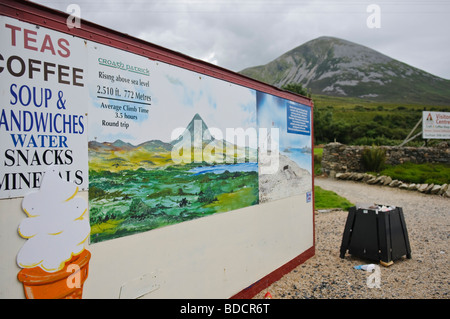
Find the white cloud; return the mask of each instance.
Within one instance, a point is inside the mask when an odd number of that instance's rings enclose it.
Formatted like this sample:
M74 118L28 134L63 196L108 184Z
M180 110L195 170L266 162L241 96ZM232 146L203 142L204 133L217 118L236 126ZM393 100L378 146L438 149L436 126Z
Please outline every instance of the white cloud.
M450 44L447 33L450 28L450 2L438 1L400 0L394 1L380 0L348 1L255 0L249 1L221 0L127 1L98 1L78 0L82 18L128 34L199 59L203 59L234 71L239 71L247 67L268 63L283 53L319 36L334 36L367 46L380 52L439 76L450 79ZM374 3L381 7L381 29L369 29L366 23L367 17L371 14L366 12L367 6ZM64 11L73 0L39 0L38 3Z

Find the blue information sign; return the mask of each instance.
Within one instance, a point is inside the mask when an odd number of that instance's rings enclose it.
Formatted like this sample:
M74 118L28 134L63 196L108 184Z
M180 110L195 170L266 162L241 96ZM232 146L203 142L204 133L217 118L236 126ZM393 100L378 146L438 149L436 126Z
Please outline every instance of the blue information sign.
M311 134L310 108L306 106L292 102L287 103L287 132L290 133L309 135Z

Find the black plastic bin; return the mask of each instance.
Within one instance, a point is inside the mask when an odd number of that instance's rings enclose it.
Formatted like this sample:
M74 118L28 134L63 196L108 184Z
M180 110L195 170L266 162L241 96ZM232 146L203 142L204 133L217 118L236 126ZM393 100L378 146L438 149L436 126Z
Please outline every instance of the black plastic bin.
M386 266L390 265L396 260L406 255L407 259L411 259L411 252L407 230L402 208L398 207L379 205L358 205L350 208L347 219L343 235L340 253L340 257L344 259L347 248L350 255L365 259L377 261Z

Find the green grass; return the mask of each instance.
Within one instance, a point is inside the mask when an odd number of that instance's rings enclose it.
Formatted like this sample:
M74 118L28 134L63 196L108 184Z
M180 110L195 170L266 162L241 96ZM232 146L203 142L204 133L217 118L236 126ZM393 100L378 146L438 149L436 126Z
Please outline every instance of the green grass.
M433 106L421 104L401 103L394 103L378 101L373 101L355 98L343 97L335 97L319 95L313 95L314 107L314 129L315 145L323 144L335 141L345 144L362 145L399 145L414 127L417 122L422 118L422 110L447 112L449 107L444 105L440 106ZM424 142L421 138L417 138L409 142L405 146L421 146ZM429 146L442 142L439 140L430 140ZM415 132L420 131L418 127Z
M345 198L338 195L332 191L325 190L318 186L314 186L315 209L324 209L339 208L343 210L347 210L354 205Z
M314 150L314 155L316 155L322 157L323 152L323 148L321 147L315 147Z
M315 106L321 107L325 107L329 105L338 108L336 109L353 110L358 110L362 112L375 110L378 111L402 111L407 112L412 110L417 111L422 111L425 106L428 110L443 111L448 110L448 105L445 104L441 105L434 105L418 103L412 103L405 101L400 103L396 102L376 101L353 97L340 97L323 95L313 94L312 97Z
M321 165L323 150L323 148L314 148L314 175L317 176L321 175L322 174L321 169Z
M384 175L389 176L393 179L397 179L404 182L420 184L437 184L441 185L446 184L450 184L450 165L446 164L433 164L429 163L425 164L415 164L410 162L406 162L399 165L392 166L388 165L386 168L379 172L380 175Z

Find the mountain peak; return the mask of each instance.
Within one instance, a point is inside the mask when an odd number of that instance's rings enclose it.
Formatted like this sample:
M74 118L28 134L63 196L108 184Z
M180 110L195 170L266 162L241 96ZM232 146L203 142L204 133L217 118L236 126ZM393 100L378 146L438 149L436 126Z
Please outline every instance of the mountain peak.
M196 113L189 123L186 129L189 130L192 135L194 133L194 129L196 128L200 129L200 124L203 131L208 130L208 127L205 122L199 114L200 113Z
M450 81L440 78L391 58L377 51L350 41L330 36L322 36L305 43L285 53L271 62L265 65L248 68L239 73L278 87L291 83L300 83L314 94L355 97L382 101L436 104L450 104Z
M198 112L196 113L189 123L184 131L177 139L172 141L171 144L174 145L180 142L181 140L190 136L192 143L194 143L194 140L210 141L215 139L211 134L207 125Z
M352 42L340 38L329 36L320 36L320 37L313 39L305 43L305 44L312 43L322 42L333 43L348 43L353 44Z

